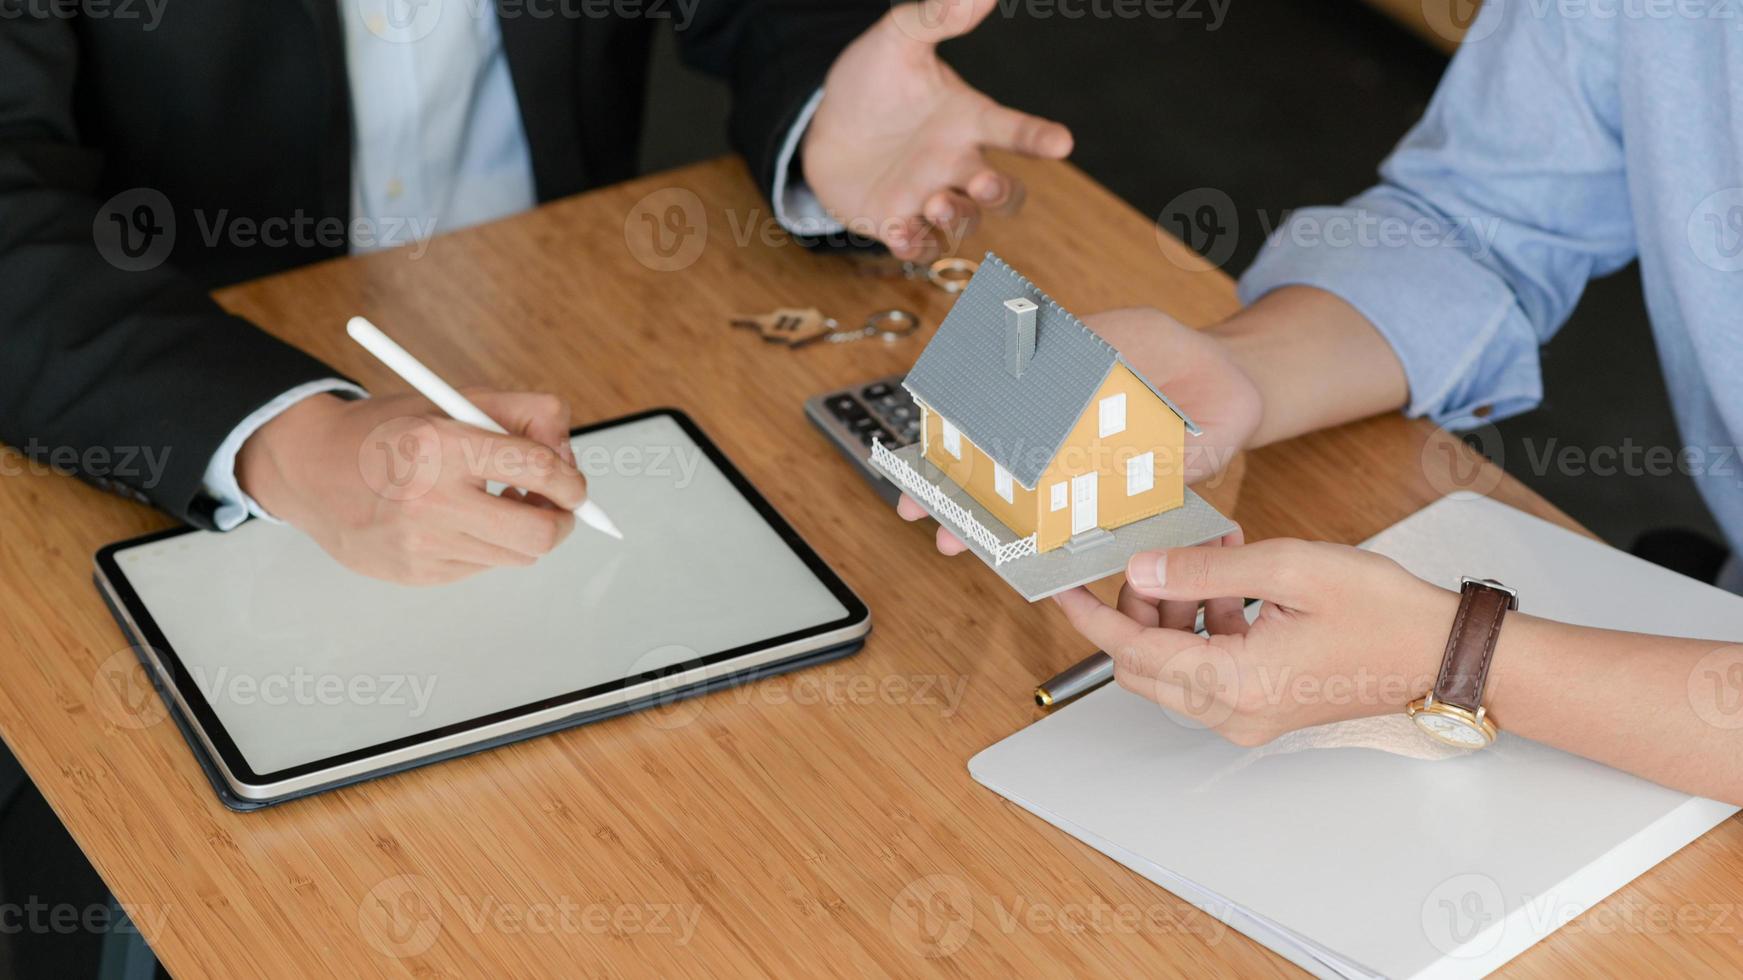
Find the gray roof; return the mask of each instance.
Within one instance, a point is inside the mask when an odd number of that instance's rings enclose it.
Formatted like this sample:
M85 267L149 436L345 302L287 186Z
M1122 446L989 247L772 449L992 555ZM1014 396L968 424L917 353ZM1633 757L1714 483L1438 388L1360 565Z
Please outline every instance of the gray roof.
M944 417L1027 489L1033 489L1116 364L1124 364L1185 422L1187 429L1197 435L1198 427L1110 345L990 251L904 381L905 387L919 400ZM1005 300L1023 296L1036 303L1036 351L1020 378L1005 370Z

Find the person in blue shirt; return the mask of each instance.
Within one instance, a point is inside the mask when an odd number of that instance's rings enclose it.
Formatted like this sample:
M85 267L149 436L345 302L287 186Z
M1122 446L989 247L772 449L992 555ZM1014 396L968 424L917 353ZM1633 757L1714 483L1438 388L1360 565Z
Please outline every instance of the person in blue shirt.
M1712 465L1691 469L1734 552L1743 542L1743 483L1734 451L1743 422L1743 52L1733 25L1696 15L1707 8L1678 6L1665 16L1498 2L1484 6L1422 119L1381 168L1381 183L1340 207L1303 209L1277 230L1239 284L1245 310L1201 333L1153 310L1122 310L1090 318L1090 324L1194 416L1206 432L1188 451L1188 479L1209 477L1237 451L1398 409L1456 430L1528 410L1542 398L1538 350L1566 320L1588 281L1637 260L1682 439ZM1436 673L1459 599L1383 557L1329 543L1277 540L1243 544L1236 541L1135 555L1114 607L1079 588L1056 597L1074 627L1115 658L1119 683L1175 711L1214 715L1216 730L1240 744L1260 744L1295 728L1403 710ZM1487 705L1505 729L1694 793L1743 804L1743 725L1722 724L1738 703L1703 703L1694 678L1743 676L1743 645L1615 633L1511 614L1500 631ZM1285 672L1323 679L1378 675L1422 680L1338 704L1256 696ZM1251 627L1240 614L1242 595L1268 601ZM1190 631L1202 605L1210 637ZM940 548L955 553L962 545L941 529Z

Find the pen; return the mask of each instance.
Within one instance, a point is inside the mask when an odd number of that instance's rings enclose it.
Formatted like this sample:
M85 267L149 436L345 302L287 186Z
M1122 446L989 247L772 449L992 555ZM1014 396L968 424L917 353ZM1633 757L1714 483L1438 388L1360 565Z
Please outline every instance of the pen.
M352 317L347 324L347 334L446 414L457 421L501 435L509 434L504 428L384 333L365 317ZM621 540L624 536L601 508L592 499L586 499L574 512L579 520L605 534Z
M1114 674L1114 662L1106 652L1098 651L1040 684L1034 689L1034 700L1039 707L1049 707L1069 699L1111 680ZM1194 631L1203 633L1204 629L1203 612L1201 608L1194 625ZM1248 611L1257 604L1257 600L1250 600L1245 604Z

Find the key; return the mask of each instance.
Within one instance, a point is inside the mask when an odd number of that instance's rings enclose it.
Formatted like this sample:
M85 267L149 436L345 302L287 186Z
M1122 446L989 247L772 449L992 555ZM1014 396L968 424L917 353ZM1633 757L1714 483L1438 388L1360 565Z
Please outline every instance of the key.
M781 308L767 314L735 317L731 320L732 326L756 329L765 341L784 344L795 347L814 341L832 332L836 326L836 321L826 316L817 308Z

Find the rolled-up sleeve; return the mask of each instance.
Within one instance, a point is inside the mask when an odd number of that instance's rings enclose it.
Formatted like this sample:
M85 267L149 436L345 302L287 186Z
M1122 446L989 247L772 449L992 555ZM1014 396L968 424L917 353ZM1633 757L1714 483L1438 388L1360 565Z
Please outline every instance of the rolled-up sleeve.
M1616 118L1617 42L1612 21L1565 21L1549 6L1486 4L1422 118L1381 167L1381 183L1340 207L1300 209L1278 227L1240 283L1241 299L1249 303L1284 285L1308 285L1339 295L1370 321L1398 354L1410 386L1408 411L1456 429L1527 410L1542 400L1538 350L1564 323L1588 281L1624 266L1637 250Z

